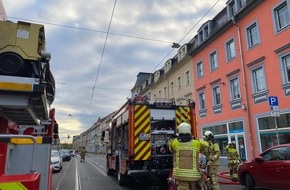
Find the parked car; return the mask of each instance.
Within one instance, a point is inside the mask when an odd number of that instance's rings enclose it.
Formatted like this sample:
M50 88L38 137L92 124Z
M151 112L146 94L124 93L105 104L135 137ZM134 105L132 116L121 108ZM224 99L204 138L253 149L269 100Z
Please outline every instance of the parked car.
M68 149L60 149L59 151L61 156L62 156L63 161L70 161L71 160L71 156Z
M290 144L283 144L281 145L274 146L266 150L252 160L251 161L247 161L242 164L238 167L238 176L240 184L244 186L246 190L254 189L256 187L268 188L272 189L289 190L290 184Z
M76 156L76 150L69 150L69 152L71 156L72 157Z
M58 150L51 150L51 163L53 171L60 172L61 168L62 170L63 164L63 160Z

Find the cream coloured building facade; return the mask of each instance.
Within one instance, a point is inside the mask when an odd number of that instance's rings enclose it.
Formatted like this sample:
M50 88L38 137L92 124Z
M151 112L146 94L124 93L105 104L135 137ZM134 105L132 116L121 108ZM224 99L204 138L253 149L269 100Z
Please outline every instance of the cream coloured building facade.
M174 99L177 105L184 105L188 103L188 100L195 100L194 93L193 94L194 84L192 79L193 77L193 68L191 57L187 55L187 51L194 43L194 41L190 41L192 42L183 45L178 49L177 53L174 57L167 60L162 68L158 70L151 74L147 73L148 78L143 78L141 82L137 75L137 81L132 91L133 96L139 95L140 96L145 96L151 100L149 101L155 101L159 99Z

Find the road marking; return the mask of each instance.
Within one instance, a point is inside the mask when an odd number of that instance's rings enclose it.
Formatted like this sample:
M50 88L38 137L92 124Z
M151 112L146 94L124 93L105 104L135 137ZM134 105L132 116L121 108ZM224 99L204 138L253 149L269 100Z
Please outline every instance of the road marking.
M103 165L99 164L100 163L95 162L95 164L102 168L104 168ZM92 160L91 159L91 161L92 161Z
M108 178L105 178L109 180L114 184L115 184L118 190L120 189L121 190L120 186L119 186L117 181L115 180L113 180L112 176L109 176L99 168L95 165L94 164L92 159L88 158L89 162L87 162L94 166L97 170L101 172L101 174L102 174ZM96 163L97 165L101 165L99 166L103 168L105 167L100 164ZM106 160L104 157L103 159L99 159L102 160L106 161ZM97 156L96 158L98 159Z
M66 175L67 171L71 164L71 160L69 163L69 164L64 173L64 175L62 175L61 179L60 179L58 184L56 188L56 190L59 190L60 185Z
M76 163L76 168L75 183L75 190L81 190L81 186L79 172L79 168L77 159L75 159Z
M87 163L89 163L95 167L102 175L107 176L107 174L100 169L100 168L95 165L91 159L86 159L90 161ZM99 165L99 164L98 163L98 165Z

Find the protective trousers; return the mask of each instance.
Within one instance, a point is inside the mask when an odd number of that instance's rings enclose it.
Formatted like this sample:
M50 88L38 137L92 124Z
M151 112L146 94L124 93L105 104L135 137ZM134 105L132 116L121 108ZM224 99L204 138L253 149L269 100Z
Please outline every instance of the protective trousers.
M237 177L237 173L238 161L236 160L232 160L228 161L228 167L230 172L230 176L232 181L237 181L238 175Z
M177 190L200 190L202 189L198 186L198 182L194 181L188 181L176 180Z
M81 153L81 160L84 161L85 161L85 153Z
M212 183L212 189L215 190L219 190L219 184L217 178L218 165L207 165L207 174L209 178L210 176Z

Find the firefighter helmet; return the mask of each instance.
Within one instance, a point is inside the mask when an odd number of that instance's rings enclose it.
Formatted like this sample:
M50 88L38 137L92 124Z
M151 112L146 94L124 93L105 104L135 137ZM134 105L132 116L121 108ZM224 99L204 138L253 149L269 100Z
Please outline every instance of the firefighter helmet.
M182 123L177 127L178 133L179 134L191 134L191 126L187 123L184 122Z
M206 141L210 140L214 140L214 134L210 131L206 131L205 130L204 135Z

